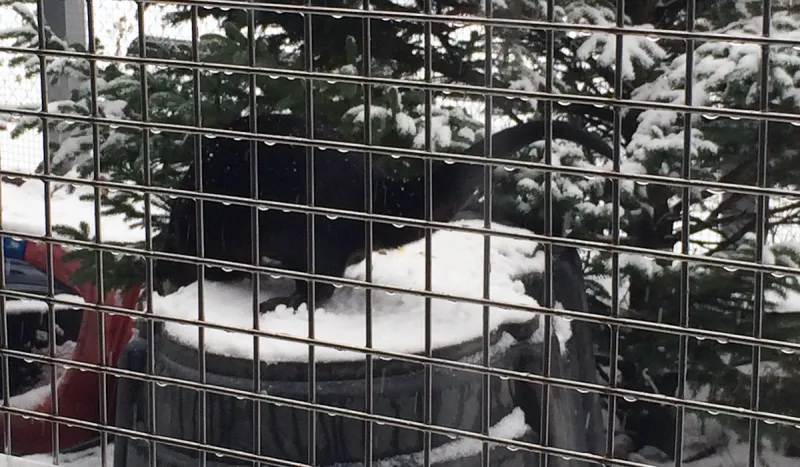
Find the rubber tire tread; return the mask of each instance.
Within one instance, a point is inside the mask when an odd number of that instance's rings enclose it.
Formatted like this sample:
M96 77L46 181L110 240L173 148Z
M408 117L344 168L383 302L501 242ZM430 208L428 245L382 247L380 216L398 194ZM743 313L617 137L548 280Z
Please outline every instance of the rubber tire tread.
M199 424L206 422L206 442L213 446L245 452L256 452L253 417L255 401L207 391L205 419L199 419L200 392L194 389L176 384L155 387L155 422L158 435L198 442ZM432 390L433 424L480 433L482 375L472 372L433 367ZM374 383L373 407L375 414L423 423L421 401L424 393L425 375L423 365L403 361L374 359L374 373L379 376ZM308 448L308 412L296 407L261 402L260 409L262 454L294 462L306 462ZM364 422L358 419L317 412L317 465L357 462L363 457ZM366 401L363 361L319 364L317 371L317 403L362 412ZM198 352L176 341L164 332L158 334L155 371L157 375L179 380L200 381L196 366ZM304 402L308 400L308 384L305 380L307 363L282 363L262 366L262 391L271 395ZM373 453L378 460L423 450L423 432L389 425L373 424ZM208 354L206 384L252 392L252 378L235 374L252 374L252 361ZM492 425L511 412L516 406L508 381L493 376L491 384L490 409ZM480 344L479 339L437 351L438 357L454 360L474 359ZM137 430L147 431L147 385L139 385L134 422ZM493 356L490 363L494 367L513 369L519 357L519 348L512 347ZM449 437L433 434L432 448L451 441ZM174 448L193 459L197 458L197 451ZM499 330L491 337L494 342L501 336Z

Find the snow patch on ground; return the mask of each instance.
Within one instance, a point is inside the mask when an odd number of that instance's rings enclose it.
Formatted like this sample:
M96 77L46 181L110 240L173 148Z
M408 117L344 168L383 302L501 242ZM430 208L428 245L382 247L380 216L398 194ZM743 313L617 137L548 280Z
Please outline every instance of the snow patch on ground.
M470 438L460 438L430 450L430 455L431 464L438 464L477 455L481 452L483 442ZM515 408L512 412L489 429L489 436L500 439L514 440L523 437L529 428L525 421L524 412L519 408ZM100 446L79 452L59 455L59 465L74 467L98 467L102 465L102 456ZM417 453L379 461L372 463L377 467L388 467L412 465L421 465L423 457L423 452ZM54 465L51 454L39 454L14 459L7 464L22 467L38 465ZM114 446L110 444L107 450L107 465L112 465ZM0 466L4 459L0 458Z
M15 232L32 235L45 235L46 228L44 183L39 180L29 179L20 186L4 182L0 186L0 200L2 200L2 229L11 234ZM93 235L95 228L95 218L94 201L81 201L80 196L92 193L93 188L83 185L75 185L76 189L72 194L68 193L64 184L51 183L51 225L68 225L77 228L81 222L87 222ZM143 227L134 227L121 215L101 215L100 224L103 242L137 242L143 240L145 235ZM161 214L155 205L153 206L153 214ZM53 192L59 185L61 188Z
M89 449L73 453L59 455L59 465L63 466L78 467L100 467L103 465L101 448L99 446ZM48 453L26 456L18 459L29 463L21 462L17 464L9 461L9 466L27 467L37 465L55 465L52 454ZM106 466L113 466L114 445L109 443L106 453ZM0 465L2 465L2 460L0 460Z
M10 406L27 410L34 410L50 396L51 392L51 385L43 385L30 390L16 396L10 397L9 402Z
M5 306L6 311L11 314L34 313L34 312L47 313L48 309L48 305L47 301L23 299L21 300L7 300ZM69 305L58 303L53 305L55 311L67 310L77 308L86 303L82 297L70 294L57 294L53 297L58 300L74 303L74 305Z
M41 364L40 369L39 379L26 391L10 397L9 402L10 406L28 410L35 410L50 397L52 388L50 383L52 378L50 367ZM55 358L67 359L72 360L77 347L77 343L73 341L67 341L62 344L56 346L55 353ZM55 365L56 388L58 388L64 381L64 376L68 369L62 365ZM30 352L44 356L49 356L49 348L34 348Z
M432 291L471 298L481 298L483 287L483 235L441 230L432 235ZM424 297L408 294L373 291L373 348L385 351L415 353L425 351ZM543 255L535 252L535 241L492 237L490 253L490 297L497 301L530 306L538 306L534 299L526 295L520 278L530 273L543 270ZM366 347L365 290L347 287L337 289L331 301L314 313L315 339L345 345ZM450 346L483 336L483 315L481 305L433 298L431 331L434 349ZM205 281L203 297L206 322L252 330L253 310L251 284L247 281L226 284ZM418 241L398 249L373 253L373 283L424 291L425 271L425 241ZM308 312L303 305L297 312L281 307L260 317L260 330L297 337L308 337ZM194 320L198 318L198 290L196 282L166 297L154 296L153 309L156 314ZM253 339L243 334L208 328L205 333L206 352L247 359L253 359ZM264 361L308 361L308 345L271 338L260 338L260 358ZM544 317L532 312L490 307L490 328L494 329L504 323L523 322ZM185 344L194 347L198 346L198 326L166 322L165 330ZM261 285L261 300L292 292L292 281L266 278ZM360 360L363 353L316 346L316 358L320 361ZM553 321L554 332L562 346L572 334L569 321L556 317ZM365 278L365 265L363 261L348 268L344 277L361 280ZM494 224L492 231L528 234L527 230ZM453 223L475 228L483 225L481 220L466 220Z
M800 459L787 457L777 453L770 449L763 449L758 457L757 455L754 465L749 463L749 444L745 442L732 445L721 449L721 452L709 457L692 462L682 464L688 467L797 467L800 463ZM675 465L674 461L657 464L660 467L666 467Z
M724 448L718 453L712 456L692 462L683 464L689 467L749 467L749 445L745 442L733 444ZM482 442L467 438L461 438L431 450L431 463L438 463L473 455L480 452ZM490 428L489 436L501 439L519 439L529 427L525 424L523 410L517 408ZM101 450L99 446L83 451L59 455L59 465L73 467L101 467L102 463ZM52 454L37 454L23 457L0 456L0 465L6 465L22 467L32 467L36 465L54 465ZM754 467L797 467L798 459L784 456L765 448L757 459ZM374 465L381 467L392 467L396 465L410 465L409 458L420 463L421 452L410 455L376 462ZM110 444L107 450L107 465L113 465L114 444ZM666 467L674 465L674 461L663 463L654 463L653 466Z
M432 465L455 461L475 456L482 452L482 441L471 438L460 438L430 450L430 464ZM525 416L523 411L518 407L490 428L488 435L495 438L510 440L520 439L529 430L529 426L525 423ZM378 461L373 463L376 467L399 467L411 465L424 465L424 451L416 453ZM345 464L335 464L338 466L345 467ZM347 467L354 464L346 464Z

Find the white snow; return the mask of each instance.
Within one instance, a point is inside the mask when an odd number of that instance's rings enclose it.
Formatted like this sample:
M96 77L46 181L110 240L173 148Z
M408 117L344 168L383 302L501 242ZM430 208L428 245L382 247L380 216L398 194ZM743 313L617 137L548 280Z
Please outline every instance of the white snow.
M772 250L769 245L763 245L763 249L762 264L769 265L773 265L777 264L776 261L776 256Z
M59 455L59 465L63 466L78 467L99 467L103 465L101 449L99 446L87 450L73 453ZM8 467L34 467L38 465L54 465L52 454L46 453L14 458L8 456L9 462ZM106 466L113 466L114 444L110 443L107 450ZM0 457L0 465L3 465L3 459Z
M620 253L619 256L619 263L620 267L629 266L636 268L648 277L652 277L654 273L661 269L660 268L653 258L649 258L639 254Z
M339 70L341 73L349 75L357 75L360 73L359 72L355 65L349 64L342 66Z
M769 290L765 292L765 298L774 301L778 304L775 311L778 312L786 312L793 313L800 312L800 293L793 290L786 290L786 297L780 297L773 291Z
M431 465L478 455L481 451L483 442L470 438L460 438L430 450ZM524 413L520 408L515 408L510 414L504 417L489 429L489 436L500 439L515 440L523 436L529 428L525 422ZM59 464L72 467L98 467L102 465L100 446L76 453L60 455ZM0 458L0 465L6 465L18 467L33 467L37 465L53 465L51 454L38 454L18 458ZM372 463L377 467L390 467L422 463L423 452L413 454L379 461ZM107 452L109 466L113 458L113 444L109 444Z
M68 161L73 161L76 167L82 166L92 160L93 135L89 133L83 134L72 134L61 142L58 148L52 155L53 164L61 164Z
M627 315L630 305L630 292L631 294L630 280L628 276L621 273L618 285L619 310L622 315ZM613 302L612 285L612 279L610 275L605 275L601 276L597 276L594 281L605 290L608 295L608 298L597 296L595 298L605 305L611 307Z
M49 397L51 392L51 388L49 384L45 384L36 388L18 395L14 396L9 399L10 406L27 410L33 410Z
M437 115L431 117L431 149L435 150L439 148L447 148L452 143L452 131L449 125L449 115ZM423 118L417 134L413 142L414 147L419 148L423 148L426 143L426 125Z
M749 467L749 444L744 442L721 447L720 452L712 456L686 464L690 467ZM481 442L467 438L460 438L431 450L431 464L445 462L445 461L478 454L481 449ZM515 440L523 436L528 428L524 420L524 414L520 408L515 409L489 429L489 436L500 439ZM73 467L98 467L102 465L100 446L83 451L59 456L59 465ZM37 454L21 457L0 455L0 465L7 465L11 467L34 467L38 465L54 465L51 454ZM767 447L763 447L754 467L797 467L797 459L784 456ZM702 438L709 438L714 433L701 433L699 429L701 421L689 413L685 422L685 430L690 441L702 442ZM375 462L376 467L392 467L402 465L418 464L423 453L416 453L411 455ZM107 466L112 464L114 445L110 443L107 450ZM652 465L660 467L668 467L674 465L674 461ZM690 436L697 431L697 436ZM503 449L502 444L498 448Z
M582 60L586 60L593 57L599 65L613 69L619 66L623 79L632 81L635 77L635 64L645 69L653 68L662 60L667 57L667 52L651 39L647 37L631 35L624 35L622 39L623 43L621 58L621 63L617 63L616 54L616 35L603 32L592 32L586 36L586 39L576 51L576 57ZM598 26L611 27L615 26L614 12L610 8L578 6L569 15L571 20L581 23L591 23ZM652 25L643 24L637 25L637 29L652 29ZM590 10L592 14L587 14Z
M40 300L6 300L5 310L9 313L30 313L35 312L46 313L48 309L47 302ZM58 304L54 304L54 310L57 311L71 309L86 303L80 296L68 294L57 294L54 298L64 301L68 301L75 305Z
M462 459L480 454L482 449L482 441L470 438L461 438L429 450L431 465ZM503 418L496 424L489 428L489 436L502 439L514 440L523 436L529 428L525 421L524 413L518 406L508 415ZM411 455L405 455L372 463L377 467L389 467L413 465L421 465L424 461L424 452L419 452Z
M365 118L365 106L362 104L353 107L346 112L345 116L352 118L354 123L363 123ZM372 119L385 119L391 115L391 111L385 107L374 105L370 106L370 115Z
M38 180L30 179L20 186L7 183L0 184L0 198L2 202L2 229L12 236L14 232L32 235L46 235L46 225L44 199L44 183ZM82 195L92 193L92 188L84 185L76 185L75 193L69 194L62 184L52 183L51 188L51 225L68 225L77 228L81 222L87 222L93 235L95 228L95 214L93 201L83 201L78 198ZM131 225L122 215L102 215L100 224L103 242L136 242L144 239L144 228ZM160 213L158 207L153 203L153 213ZM61 184L63 189L54 190ZM53 237L60 238L55 232Z
M686 55L679 55L666 65L656 79L639 87L633 91L631 98L635 100L676 104L684 104L687 86L692 85L692 105L731 108L751 108L759 104L759 77L761 66L761 45L719 41L706 41L698 45L694 53L694 75L690 84L686 82ZM676 126L679 113L669 110L646 110L639 116L640 124L628 148L628 152L639 160L653 159L647 155L661 151L681 152L684 142L683 132ZM800 85L800 59L796 47L777 46L771 47L769 64L771 77L770 98L774 105L796 105L800 100L798 89ZM770 36L774 38L796 40L798 27L797 17L793 12L777 11L772 16ZM732 23L713 32L720 34L762 36L762 17L747 14L747 18ZM701 152L708 156L716 153L717 145L707 140L699 129L692 129L691 153L694 158ZM696 113L691 117L695 120L701 118L712 119L718 117ZM663 170L660 175L679 176Z
M410 116L403 112L398 112L395 116L395 122L398 133L402 135L416 135L417 131L416 124L415 120Z
M117 99L118 100L105 100L98 103L104 116L111 118L123 119L125 116L124 112L127 107L128 103L126 101Z
M436 464L479 454L482 448L482 441L468 438L460 438L430 450L431 463ZM489 436L500 439L515 440L523 436L529 428L525 422L523 410L516 408L489 429ZM98 467L102 465L101 450L99 446L81 452L59 455L59 465L74 467ZM40 465L54 465L51 454L39 454L20 457L7 456L0 454L0 466L19 467L34 467ZM372 463L377 467L390 467L422 463L423 452L401 456ZM110 443L107 450L107 465L111 465L113 461L114 445Z
M31 389L19 394L13 396L9 398L9 403L11 407L29 410L34 410L50 396L51 392L51 386L50 382L52 378L50 367L42 364L39 379L31 385ZM63 359L73 359L74 353L78 343L72 341L68 341L56 346L55 353L55 357ZM64 381L63 377L69 369L63 365L55 365L56 375L56 383L57 389ZM46 348L34 349L32 353L48 356L50 349Z
M483 235L443 230L432 235L432 291L473 298L482 297L483 273ZM420 296L373 291L373 336L374 348L386 351L410 353L423 351L425 335L424 316L424 298ZM534 255L536 243L532 241L493 237L491 243L490 297L494 300L521 305L538 306L534 299L526 295L520 277L543 269L543 255ZM331 301L315 312L315 339L342 344L365 347L364 289L338 288ZM482 336L482 306L433 298L431 305L432 318L431 333L434 348L450 346ZM209 322L252 330L252 297L250 281L226 284L207 281L204 285L205 318ZM424 241L419 241L398 249L373 253L373 283L424 291ZM198 315L197 286L195 282L166 297L154 296L153 309L156 314L196 320ZM291 336L304 337L308 336L308 314L304 304L296 313L281 306L274 312L264 314L260 321L260 329ZM206 351L240 358L253 359L253 340L245 335L208 328L205 333ZM261 337L260 358L264 361L307 361L308 345ZM492 329L503 323L522 322L543 317L531 312L490 307L490 325ZM187 345L196 347L198 343L197 326L166 322L165 330ZM261 300L293 291L293 282L283 279L265 278L261 287ZM315 357L323 362L362 359L364 354L318 346ZM571 335L569 322L561 318L553 318L554 332L563 346ZM361 262L348 268L344 277L364 280L365 264ZM528 234L526 230L494 224L492 230ZM477 228L482 226L481 220L466 220L453 223Z
M539 90L538 83L534 84L533 80L529 78L521 78L523 79L514 80L510 81L509 85L509 89L514 90L519 90L527 92L535 92Z
M772 449L763 448L759 456L756 457L755 465L749 463L749 443L745 442L721 448L721 452L712 456L686 464L689 467L797 467L800 462L797 458L792 458L778 454ZM674 461L658 464L659 467L667 467L675 465Z
M467 127L463 127L458 131L457 135L462 138L469 142L474 142L476 135L476 133L471 129Z

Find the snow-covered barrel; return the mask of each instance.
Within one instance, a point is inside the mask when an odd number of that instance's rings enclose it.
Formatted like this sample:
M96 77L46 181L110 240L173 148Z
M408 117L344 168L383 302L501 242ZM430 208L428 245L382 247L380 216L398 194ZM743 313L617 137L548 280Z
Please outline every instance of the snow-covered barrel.
M330 302L314 312L315 366L315 430L309 430L309 344L280 337L309 337L309 310L280 309L260 316L259 328L273 336L257 338L261 393L276 399L255 402L243 393L254 389L254 335L228 331L233 328L252 329L253 309L251 283L224 284L207 281L202 290L206 321L229 329L205 328L206 373L204 383L217 388L202 395L198 389L175 384L155 385L155 434L199 444L201 424L205 423L205 442L220 451L207 455L209 465L227 465L249 463L234 453L254 453L285 461L306 463L311 445L315 446L315 465L360 465L364 459L365 421L360 417L371 398L372 413L388 419L372 423L372 455L377 465L422 465L424 434L418 425L425 422L426 365L400 356L424 355L426 338L424 297L408 293L372 292L372 348L384 353L373 358L372 393L367 393L365 356L356 349L366 348L365 289L339 287ZM476 298L482 297L484 268L483 235L441 230L432 236L432 291L443 294ZM489 307L489 367L535 372L541 371L543 316L530 310ZM481 434L484 408L482 372L432 364L430 386L432 425ZM430 335L433 358L481 365L484 346L484 307L457 300L432 299ZM531 306L538 304L530 294L541 277L543 256L532 241L493 236L490 249L490 296L500 302ZM490 437L537 443L539 390L533 385L491 375L489 390ZM155 371L159 376L200 383L198 326L167 322L156 339ZM373 283L424 291L425 251L423 241L399 249L373 253ZM431 463L440 466L481 466L481 442L470 438L434 433L431 439ZM146 385L124 384L118 411L124 427L146 432L150 426ZM198 318L198 286L194 283L167 297L156 297L153 304L155 314L193 320ZM492 466L537 466L537 454L490 443ZM148 446L144 440L118 440L116 467L148 465ZM157 444L158 465L191 465L201 454L187 445ZM582 431L587 419L577 398L552 398L551 407L561 425L572 418ZM562 355L572 332L568 321L554 318L554 356ZM292 281L267 277L261 283L261 300L291 291ZM563 435L564 426L552 429L564 448L587 450L585 436ZM347 278L364 279L365 267L362 262L347 269ZM511 233L528 233L522 230L495 224L492 230ZM138 351L139 368L146 345L142 341L131 343ZM480 227L480 221L459 221L465 226ZM554 458L554 465L570 465L568 460ZM555 364L553 375L558 377L560 366Z

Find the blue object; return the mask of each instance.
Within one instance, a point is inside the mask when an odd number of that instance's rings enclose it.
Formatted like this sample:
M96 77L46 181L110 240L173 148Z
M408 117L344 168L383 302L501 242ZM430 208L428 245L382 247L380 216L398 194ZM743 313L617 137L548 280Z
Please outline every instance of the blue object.
M7 289L17 291L45 295L48 293L47 276L45 272L40 270L24 260L9 256L6 256L4 261L5 285ZM67 285L55 279L54 286L56 294L74 294L75 292Z
M29 240L19 239L15 239L8 236L3 236L3 247L6 287L11 290L21 291L46 295L47 293L47 276L45 272L33 266L25 260L25 251ZM75 294L70 286L55 279L54 284L56 294L62 293L71 294Z
M24 259L24 255L25 249L27 245L27 240L19 240L6 236L3 239L3 252L6 258L11 258L20 260Z

